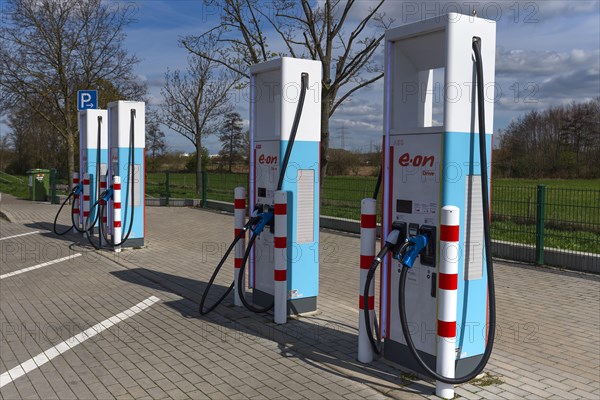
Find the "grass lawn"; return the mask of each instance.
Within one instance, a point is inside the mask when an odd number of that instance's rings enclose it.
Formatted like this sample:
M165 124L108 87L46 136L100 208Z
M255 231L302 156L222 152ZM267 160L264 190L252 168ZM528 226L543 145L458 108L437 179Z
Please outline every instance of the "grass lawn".
M581 251L591 251L600 254L600 179L590 180L546 180L494 179L492 187L492 206L494 221L492 227L492 234L494 239L535 245L535 230L537 185L546 185L545 229L546 239L546 246ZM360 216L360 202L363 198L372 196L377 177L331 176L325 178L321 195L321 214L329 216L358 220ZM217 200L231 202L233 190L237 185L247 187L247 174L222 174L210 172L207 175L207 198ZM170 174L170 197L198 198L195 192L195 180L193 172L183 174ZM164 192L165 173L148 174L147 194L159 198Z
M29 198L28 176L13 176L4 174L0 174L0 192L10 194L16 197L25 199Z
M494 179L492 186L492 210L493 214L492 235L494 239L535 245L537 201L537 185L546 185L545 226L546 246L581 251L600 253L600 179L586 180L566 180ZM360 203L363 198L372 196L377 177L332 176L325 179L321 195L321 214L329 216L358 220L360 216ZM207 199L232 202L234 188L238 186L248 187L248 174L235 174L208 172L206 177L207 185ZM195 189L195 173L169 173L169 190L171 198L200 198ZM0 191L24 198L29 196L27 176L19 176L14 179L0 174ZM165 173L148 173L146 179L146 192L148 197L165 197Z

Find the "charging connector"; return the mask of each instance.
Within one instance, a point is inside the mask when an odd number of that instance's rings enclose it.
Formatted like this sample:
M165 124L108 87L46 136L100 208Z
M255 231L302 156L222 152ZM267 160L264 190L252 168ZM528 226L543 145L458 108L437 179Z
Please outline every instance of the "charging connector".
M267 212L262 212L264 213L260 213L257 217L258 221L252 228L254 235L259 235L263 230L266 225L270 223L273 218L273 213Z
M408 237L407 224L406 222L394 221L392 224L392 230L397 230L399 233L398 242L401 243L405 242L405 241Z
M83 185L84 184L80 183L73 189L73 193L78 196L79 195L83 192Z
M416 259L416 258L427 245L428 237L424 235L417 235L419 236L412 237L407 240L410 246L404 255L402 259L403 265L411 269Z
M428 237L427 243L425 247L420 253L420 263L425 266L436 267L436 227L429 225L422 225L419 229L419 234Z
M269 228L269 232L272 234L274 234L275 224L275 218L271 218L267 225ZM269 206L268 208L268 212L273 215L275 214L275 211L273 206Z

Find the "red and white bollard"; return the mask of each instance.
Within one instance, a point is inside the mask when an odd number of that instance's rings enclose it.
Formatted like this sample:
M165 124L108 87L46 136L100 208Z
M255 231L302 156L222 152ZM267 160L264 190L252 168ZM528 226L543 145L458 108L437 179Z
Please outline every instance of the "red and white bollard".
M460 255L459 248L459 235L460 209L454 206L444 206L442 210L440 232L440 256L438 284L437 331L438 340L437 347L437 362L436 369L437 373L450 378L455 378L456 344L456 326L457 304L458 274L458 264ZM436 396L451 400L454 396L454 386L436 380Z
M83 227L84 231L90 227L85 226L89 216L90 210L90 179L89 174L85 173L83 175L83 201L82 205L83 213ZM82 235L85 236L85 232L83 232Z
M79 227L81 222L80 219L81 218L80 213L80 196L76 193L73 198L73 202L74 202L72 210L73 215L73 219L78 226ZM79 174L78 172L74 172L72 178L73 189L78 186L80 181L79 178ZM76 229L74 226L73 231L74 233L78 231Z
M102 227L102 231L106 233L107 223L107 216L106 201L99 199L99 210L102 209L102 213L98 216L99 222L99 229L101 223ZM102 195L106 190L107 186L106 178L107 179L106 175L100 175L99 180L99 185L100 189L97 195L98 197ZM103 238L99 231L99 237L100 245L102 245Z
M121 212L121 180L119 176L113 176L113 232L112 239L115 244L119 244L122 239ZM113 247L115 252L121 252L121 245Z
M246 189L243 187L238 187L234 189L234 238L240 233L245 223L246 207ZM239 307L243 305L240 299L238 289L238 283L239 271L242 264L244 251L245 251L245 234L238 242L235 247L234 270L234 305ZM244 291L246 287L242 287L242 291Z
M372 280L369 289L369 296L367 302L370 316L369 321L365 321L363 308L365 303L364 294L364 287L369 269L374 259L376 250L376 214L377 204L375 199L369 198L361 200L360 246L360 263L359 298L359 327L358 350L358 361L364 363L369 363L373 361L373 350L369 339L367 335L366 324L370 324L371 330L374 331L374 280Z
M274 279L274 322L277 324L283 324L287 322L287 299L288 295L287 284L287 191L276 191L274 197Z

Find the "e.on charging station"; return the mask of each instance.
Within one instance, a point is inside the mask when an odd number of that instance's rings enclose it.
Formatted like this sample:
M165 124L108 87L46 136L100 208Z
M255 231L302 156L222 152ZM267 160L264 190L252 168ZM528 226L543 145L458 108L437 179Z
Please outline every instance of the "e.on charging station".
M320 102L321 63L317 61L297 59L285 57L252 66L250 70L250 149L249 210L261 213L270 210L277 214L275 199L276 190L285 192L285 210L286 238L280 240L275 234L278 220L274 220L256 239L249 258L249 285L253 290L253 302L263 307L273 303L274 287L274 278L286 281L288 312L301 313L317 310L319 264L318 259L319 227L319 198L320 130L321 111ZM285 268L275 268L275 247L285 247ZM288 271L278 273L273 271Z
M106 177L108 156L107 110L87 109L78 112L78 122L80 138L80 146L79 151L80 155L79 172L75 172L72 177L73 189L61 205L55 217L53 227L54 233L61 236L71 231L81 233L85 236L88 231L95 231L99 223L106 220L106 216L101 217L91 209L97 201L98 195L106 189ZM71 199L71 226L62 232L58 230L57 220L62 210Z
M361 255L361 334L359 341L359 361L369 362L375 352L392 361L416 371L426 373L437 380L436 393L445 399L454 397L453 385L474 378L483 368L489 358L494 338L495 304L489 232L489 184L493 113L495 54L495 22L470 16L453 13L388 30L385 35L384 141L382 250L375 256L374 225L362 224ZM382 265L380 287L380 343L373 337L374 319L373 278L380 260ZM363 217L374 214L374 201L363 200ZM434 95L441 89L443 112L435 113ZM435 78L444 79L439 88L435 87Z
M83 199L80 223L82 227L91 211L91 207L96 201L98 195L106 189L106 177L108 166L108 115L107 110L93 109L87 109L79 112L80 144L80 180L83 185ZM96 221L92 226L86 227L93 230L102 219L92 216L92 219Z
M71 227L62 233L57 230L57 220L63 208L69 200L73 199L71 211L72 228L84 234L94 248L100 249L104 243L110 245L118 253L122 246L135 247L144 246L145 225L145 102L125 101L117 101L108 104L108 110L87 109L79 112L80 142L80 172L73 175L73 189L61 206L54 220L54 232L59 235L63 235L70 231ZM99 246L91 239L98 226Z
M133 101L116 101L108 104L109 146L110 151L109 170L109 181L112 185L112 194L108 206L108 231L112 236L111 240L106 239L118 252L119 246L136 247L144 245L145 229L145 103Z
M322 75L321 62L285 57L250 66L250 162L248 199L250 218L246 223L246 193L243 187L235 188L235 238L213 273L200 303L200 313L204 315L212 311L234 289L234 304L258 313L274 310L274 322L285 323L288 315L311 312L317 309L319 267L319 198L321 95L320 90ZM229 288L213 306L204 308L208 293L221 267L235 248L234 281ZM252 305L245 297L245 270L248 263L248 285L252 290ZM244 240L248 230L250 234L247 247Z

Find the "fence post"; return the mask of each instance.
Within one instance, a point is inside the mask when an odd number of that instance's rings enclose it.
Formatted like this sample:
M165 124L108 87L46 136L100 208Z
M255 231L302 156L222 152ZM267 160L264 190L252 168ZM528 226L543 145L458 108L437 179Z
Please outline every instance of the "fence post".
M207 205L207 175L206 171L201 171L202 187L202 194L201 207L206 209Z
M169 205L170 191L170 174L167 170L167 172L165 172L165 198L166 204L164 205L168 206Z
M55 168L50 169L50 200L51 204L58 204L59 202L56 196L56 174L57 172Z
M537 197L536 220L536 264L540 265L544 263L544 233L545 211L545 205L546 189L545 185L537 185Z

